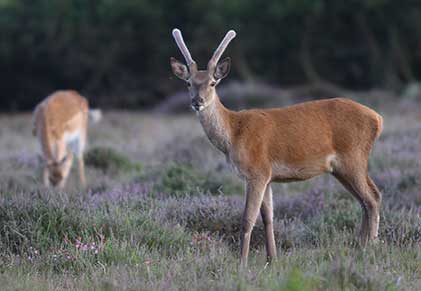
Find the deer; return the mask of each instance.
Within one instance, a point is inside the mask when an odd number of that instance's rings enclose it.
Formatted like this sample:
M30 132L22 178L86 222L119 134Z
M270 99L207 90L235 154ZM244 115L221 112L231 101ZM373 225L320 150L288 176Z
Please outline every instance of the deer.
M205 133L212 144L224 154L227 160L245 182L245 205L241 223L240 246L240 266L247 266L251 233L260 212L264 226L266 243L267 263L272 262L277 256L273 226L273 197L271 183L276 181L281 183L307 180L323 174L333 175L358 201L362 209L362 221L359 236L359 242L362 247L377 239L378 233L382 195L368 173L368 159L374 143L380 137L383 127L383 118L373 110L361 104L346 98L334 98L309 101L281 108L234 111L228 109L222 104L215 88L229 73L232 60L228 57L220 61L225 50L237 33L232 30L228 31L208 63L206 70L199 70L186 45L179 29L173 29L172 34L178 47L185 59L187 66L171 56L170 63L174 75L187 83L192 108L196 113Z
M33 115L33 135L39 139L42 153L41 158L43 162L43 182L46 187L54 186L60 189L64 188L72 166L74 157L78 159L79 180L82 187L86 187L85 168L83 156L86 143L89 112L89 107L87 99L82 96L77 92L72 90L61 90L53 93L36 106ZM94 120L100 120L100 111L96 110L92 112Z

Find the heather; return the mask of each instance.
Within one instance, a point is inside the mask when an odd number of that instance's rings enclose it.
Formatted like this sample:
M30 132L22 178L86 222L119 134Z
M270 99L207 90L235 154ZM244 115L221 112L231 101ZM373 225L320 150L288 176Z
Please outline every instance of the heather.
M247 270L238 270L238 242L242 212L244 205L243 186L222 155L210 145L193 115L155 115L143 113L106 112L102 123L91 126L87 158L87 176L89 180L87 189L78 189L76 166L65 191L46 189L40 182L41 167L36 140L30 135L30 115L2 115L0 135L0 284L2 290L205 290L419 290L421 286L421 113L413 106L400 105L379 107L385 118L385 132L377 143L370 161L370 174L383 193L379 241L363 250L358 247L356 239L361 216L359 204L332 177L324 176L301 183L274 185L275 231L279 257L272 265L265 265L264 232L260 217L253 233L250 263Z

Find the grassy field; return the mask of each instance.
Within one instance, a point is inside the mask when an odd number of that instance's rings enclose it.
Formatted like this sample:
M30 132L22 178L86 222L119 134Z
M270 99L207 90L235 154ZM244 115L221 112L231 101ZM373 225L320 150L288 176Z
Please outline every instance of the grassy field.
M361 214L358 203L331 177L325 176L304 182L274 186L275 228L279 257L271 266L266 266L262 223L260 217L253 233L249 270L238 271L238 243L241 215L244 203L243 186L225 162L225 158L210 145L194 115L162 116L142 113L106 112L102 123L91 126L87 159L88 190L78 190L75 168L66 190L62 192L44 188L40 182L41 166L37 156L39 146L31 134L30 115L0 115L0 290L156 290L223 290L227 289L252 290L421 290L421 106L400 104L395 106L377 106L385 119L385 131L376 145L370 161L370 174L384 194L380 228L380 242L362 250L355 245Z

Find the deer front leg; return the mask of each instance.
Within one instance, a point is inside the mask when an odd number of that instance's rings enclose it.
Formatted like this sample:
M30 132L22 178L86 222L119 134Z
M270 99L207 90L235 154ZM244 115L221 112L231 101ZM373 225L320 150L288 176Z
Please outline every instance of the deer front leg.
M276 251L276 247L274 235L273 224L273 205L272 190L270 185L267 185L263 199L261 209L261 214L265 230L266 242L267 258L267 262L270 263L274 258L275 260L277 255Z
M246 182L246 203L242 223L240 244L241 254L240 263L243 267L247 266L247 261L248 257L251 234L262 204L263 199L265 191L267 185L267 181L255 180L251 180Z
M43 180L45 187L50 187L49 172L48 166L46 164L43 169Z
M61 190L63 190L65 187L67 183L73 162L74 158L74 156L72 152L69 152L63 166L62 178L60 182L58 183L57 188Z
M78 157L78 161L79 175L80 183L82 187L86 187L85 167L84 162L83 155Z

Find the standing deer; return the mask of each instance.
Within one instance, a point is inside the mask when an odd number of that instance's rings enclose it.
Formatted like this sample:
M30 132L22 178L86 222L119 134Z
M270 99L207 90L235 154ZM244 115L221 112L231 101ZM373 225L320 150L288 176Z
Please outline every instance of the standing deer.
M283 108L269 109L265 110L255 109L236 112L230 110L222 105L214 87L230 72L230 58L219 61L225 49L236 34L233 30L228 32L208 63L207 70L199 70L183 40L180 30L174 28L173 36L187 63L187 66L174 58L170 59L172 70L175 75L187 83L192 108L196 111L203 128L211 143L225 154L227 160L246 182L246 202L242 222L240 246L241 250L241 265L247 265L251 234L260 210L265 229L267 256L269 262L277 256L273 228L273 214L271 182L280 182L303 181L327 172L336 177L359 202L363 210L360 240L362 246L377 238L379 222L379 210L381 202L381 194L368 174L368 158L375 140L380 136L383 124L381 116L371 109L348 99L338 98L307 102Z
M86 185L85 173L83 155L86 141L89 110L87 100L75 91L57 91L41 102L35 109L33 116L33 134L38 137L41 145L44 162L43 180L46 186L57 186L61 189L64 187L70 172L73 160L75 154L78 161L80 182L82 186ZM99 119L98 111L96 114Z

